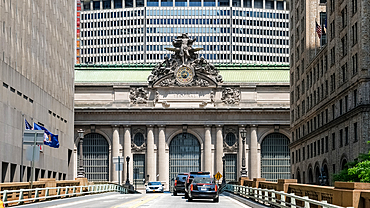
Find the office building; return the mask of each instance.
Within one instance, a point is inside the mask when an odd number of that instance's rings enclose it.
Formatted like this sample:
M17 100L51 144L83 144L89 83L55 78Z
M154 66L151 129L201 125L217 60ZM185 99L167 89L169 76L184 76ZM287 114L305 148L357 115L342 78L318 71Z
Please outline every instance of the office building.
M1 182L10 182L29 181L31 177L31 162L27 160L26 145L22 145L22 137L25 126L25 119L32 125L36 123L46 128L51 132L59 136L60 148L54 148L44 145L38 161L35 165L34 179L42 178L73 179L73 147L74 105L73 101L74 91L74 63L76 4L75 0L51 1L32 0L26 1L15 1L5 0L0 2L0 81L2 85L0 89L0 140Z
M212 63L275 64L289 64L289 4L284 0L160 0L83 0L80 18L80 29L78 33L80 38L77 42L77 64L117 64L156 63L171 55L163 48L170 47L173 39L183 33L189 33L193 38L197 38L197 46L205 49L200 55Z
M368 1L354 0L344 0L340 1L330 0L320 0L312 1L299 0L290 2L291 42L290 49L291 57L290 61L291 93L291 123L293 143L290 145L291 151L292 177L298 179L298 182L317 184L333 184L332 174L338 173L345 168L345 164L358 158L360 153L368 153L369 146L367 142L369 138L369 83L370 43L369 39L370 27L368 23L370 6ZM323 182L323 176L327 178Z

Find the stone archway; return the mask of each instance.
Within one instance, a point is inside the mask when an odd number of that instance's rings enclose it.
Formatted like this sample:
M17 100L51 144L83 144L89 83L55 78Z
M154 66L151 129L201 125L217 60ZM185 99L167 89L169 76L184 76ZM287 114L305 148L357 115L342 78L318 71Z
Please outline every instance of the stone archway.
M276 183L278 179L287 179L291 178L290 174L290 155L289 144L290 140L284 135L280 133L273 133L266 136L263 140L261 146L261 172L262 178L266 178L266 180L271 181L276 181Z
M100 134L96 133L89 133L84 136L83 143L83 164L85 173L85 177L90 181L109 181L109 145L105 137ZM77 155L79 155L79 148L77 148ZM79 160L77 160L77 167L79 167ZM76 146L79 147L79 142Z
M171 141L169 147L169 176L170 181L176 177L178 173L196 171L201 171L201 147L199 142L197 138L193 134L187 133L182 133L175 136Z

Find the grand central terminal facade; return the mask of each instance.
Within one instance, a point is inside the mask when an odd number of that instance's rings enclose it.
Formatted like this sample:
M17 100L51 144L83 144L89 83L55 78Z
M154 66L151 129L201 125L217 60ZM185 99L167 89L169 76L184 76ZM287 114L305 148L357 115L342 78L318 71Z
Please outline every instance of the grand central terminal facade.
M249 178L262 177L274 182L279 178L290 178L290 155L288 146L290 142L289 91L289 65L268 65L210 64L202 57L198 57L196 52L200 49L190 47L192 40L184 34L173 41L174 48L166 48L175 54L156 65L145 64L131 65L75 65L75 146L74 157L76 166L74 171L77 176L80 138L77 133L80 129L84 131L83 144L83 161L86 177L91 181L125 182L128 174L130 182L161 181L167 190L173 185L173 180L179 172L208 171L213 175L219 172L223 175L223 157L225 165L225 180L230 181L239 180L244 151L247 174ZM123 171L118 172L112 160L119 156L125 159L130 156L127 172L127 164L124 160ZM240 132L247 130L244 146Z

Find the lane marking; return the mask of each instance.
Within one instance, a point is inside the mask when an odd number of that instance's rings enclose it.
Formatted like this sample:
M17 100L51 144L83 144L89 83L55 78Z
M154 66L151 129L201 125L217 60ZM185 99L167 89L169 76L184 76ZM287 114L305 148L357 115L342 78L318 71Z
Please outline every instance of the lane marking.
M136 200L133 200L123 203L119 205L117 205L113 207L110 208L117 208L126 204L134 202L147 197L148 196L143 196L143 197L135 199Z
M150 201L155 199L156 198L160 196L161 195L155 195L157 196L153 196L153 197L139 203L135 205L130 207L131 208L135 208L139 207L139 206L144 204Z

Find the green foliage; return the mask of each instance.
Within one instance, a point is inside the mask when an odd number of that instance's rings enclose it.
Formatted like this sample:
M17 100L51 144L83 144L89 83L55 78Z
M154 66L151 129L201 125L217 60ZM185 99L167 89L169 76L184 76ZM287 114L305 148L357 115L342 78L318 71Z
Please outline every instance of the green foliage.
M355 167L348 169L348 174L352 176L358 176L358 177L360 180L360 182L365 182L369 183L370 181L370 160L364 160L366 161L359 162Z
M353 162L349 162L345 165L348 169L343 170L339 173L333 175L333 181L355 182L365 182L369 183L370 181L370 150L368 154L360 154L358 158L354 161Z

